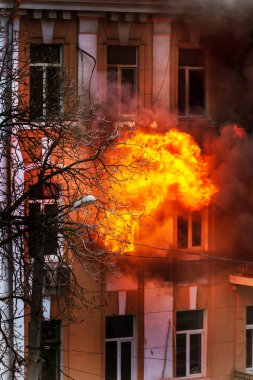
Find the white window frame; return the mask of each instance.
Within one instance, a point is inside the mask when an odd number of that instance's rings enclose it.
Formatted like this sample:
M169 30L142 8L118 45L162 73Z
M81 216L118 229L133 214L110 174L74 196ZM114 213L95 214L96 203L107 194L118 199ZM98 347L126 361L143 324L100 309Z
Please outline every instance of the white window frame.
M131 380L137 380L137 370L136 372L137 365L136 361L137 357L137 353L136 355L137 350L136 333L136 319L134 315L133 317L133 337L110 338L106 338L104 342L117 342L117 380L121 380L121 343L126 342L131 342Z
M34 63L30 62L30 67L37 67L42 68L43 76L43 111L42 109L43 114L42 119L44 119L47 117L47 113L46 94L47 72L47 70L45 70L49 67L54 67L63 68L63 46L59 46L60 50L60 62L58 63L50 63L38 62ZM60 102L60 113L62 112L63 106L63 100L61 96L59 100ZM55 44L49 44L53 46ZM32 44L35 46L36 44ZM38 45L42 45L40 44L38 44Z
M138 54L137 47L135 47L136 49L136 64L107 64L107 71L109 69L108 68L112 68L117 69L117 80L118 78L117 84L117 88L119 96L119 100L118 104L119 110L119 115L123 117L132 117L137 115L137 101L138 77L137 73L138 63ZM134 113L128 114L122 113L121 93L122 87L122 70L124 69L128 69L130 68L134 69L134 99L135 107Z
M186 334L186 375L182 377L176 377L175 375L175 379L185 379L186 377L193 378L197 378L205 376L206 368L205 361L206 363L206 342L207 344L206 337L206 328L207 324L206 319L206 314L205 310L202 310L203 314L203 327L202 329L184 330L176 331L176 335ZM200 373L190 374L190 337L191 335L195 335L197 334L201 334L201 369ZM192 310L185 310L185 312L190 311Z
M181 213L177 210L175 214L174 221L174 245L176 249L181 250L208 250L208 209L204 209L206 210L200 211L201 217L201 242L199 246L192 245L192 214L190 213ZM183 214L186 218L187 216L188 226L188 242L187 247L183 248L179 248L178 245L178 218Z

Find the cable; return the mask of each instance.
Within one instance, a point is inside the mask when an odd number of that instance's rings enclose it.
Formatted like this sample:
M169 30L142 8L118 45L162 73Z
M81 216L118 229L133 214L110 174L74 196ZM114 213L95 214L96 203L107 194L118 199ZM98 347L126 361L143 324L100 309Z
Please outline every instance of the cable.
M209 261L220 261L233 262L243 264L253 264L253 261L246 260L234 258L229 258L221 256L216 256L208 254L202 252L190 251L185 251L180 249L166 248L144 244L136 243L132 243L124 241L117 240L115 239L117 241L131 245L163 251L169 253L174 253L186 255L195 255L199 256L204 257ZM190 262L194 262L191 260L180 260L180 259L161 256L152 256L131 254L123 253L122 257L126 256L127 257L139 258L158 259L171 260L183 262L189 261ZM199 262L203 262L202 260Z
M88 89L89 99L90 107L91 105L91 82L93 75L97 62L94 56L93 56L86 51L81 48L78 45L77 48L84 54L85 54L93 60L94 62L93 66L89 80ZM83 66L82 68L82 76L83 74ZM83 60L82 62L82 67L83 65Z

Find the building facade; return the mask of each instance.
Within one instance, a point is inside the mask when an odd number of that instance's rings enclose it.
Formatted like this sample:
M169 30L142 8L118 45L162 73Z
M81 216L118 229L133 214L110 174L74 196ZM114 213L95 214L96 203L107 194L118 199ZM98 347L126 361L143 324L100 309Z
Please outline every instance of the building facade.
M127 264L119 260L120 276L109 273L97 282L83 276L78 265L73 269L85 287L100 293L106 305L90 313L81 308L74 316L78 323L58 318L57 304L52 302L49 319L42 323L42 347L44 362L44 380L76 379L135 380L161 380L174 378L227 380L235 376L246 380L253 370L253 292L251 243L234 239L237 223L226 206L218 208L213 204L198 212L186 213L178 208L173 201L168 201L166 221L154 227L156 239L150 229L150 240L146 237L141 248L127 254ZM219 12L194 2L175 2L139 1L127 3L120 1L59 1L47 0L25 1L20 2L15 14L14 29L20 40L21 56L26 52L29 59L29 101L31 112L36 105L36 111L46 118L52 106L58 113L63 105L60 94L55 91L58 73L63 70L69 73L76 87L80 104L85 105L105 101L105 113L115 121L131 122L138 119L142 111L148 112L152 109L155 115L170 114L174 125L194 136L200 145L205 146L207 136L220 135L219 124L227 122L238 122L250 131L250 84L250 75L252 47L252 30L248 27L246 15L241 19L235 17L236 9L225 9L219 20L213 21ZM1 8L7 12L12 7L8 2L0 2ZM50 197L47 203L40 202L40 207L50 207ZM24 322L24 335L27 335L28 323ZM36 202L36 198L30 201L31 210ZM245 233L252 234L249 223ZM240 217L236 210L235 218Z

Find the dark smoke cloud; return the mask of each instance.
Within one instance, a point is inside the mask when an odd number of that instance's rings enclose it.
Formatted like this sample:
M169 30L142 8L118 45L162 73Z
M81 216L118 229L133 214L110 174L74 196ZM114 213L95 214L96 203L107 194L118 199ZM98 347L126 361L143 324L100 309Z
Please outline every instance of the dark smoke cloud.
M233 253L233 257L240 258L245 258L253 261L253 195L252 191L253 187L253 138L252 134L244 136L242 130L232 125L221 128L220 136L213 138L206 143L206 147L212 163L211 174L212 179L218 187L219 191L216 195L214 200L215 216L215 223L216 249L222 251L224 255Z

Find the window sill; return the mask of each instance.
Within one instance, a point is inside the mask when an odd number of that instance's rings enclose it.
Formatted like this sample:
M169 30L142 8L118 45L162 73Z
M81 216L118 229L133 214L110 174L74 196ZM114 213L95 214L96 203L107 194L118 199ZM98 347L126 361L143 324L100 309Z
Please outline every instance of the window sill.
M193 375L188 375L184 377L180 377L166 378L162 378L159 380L184 380L196 378L206 380L210 380L210 379L206 377L202 374L191 374Z

